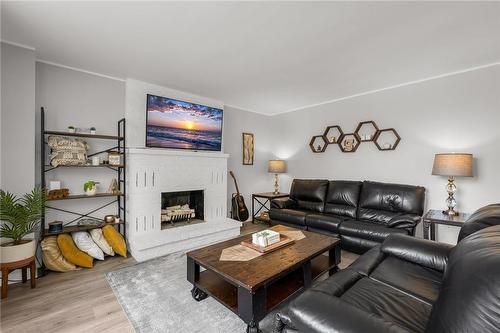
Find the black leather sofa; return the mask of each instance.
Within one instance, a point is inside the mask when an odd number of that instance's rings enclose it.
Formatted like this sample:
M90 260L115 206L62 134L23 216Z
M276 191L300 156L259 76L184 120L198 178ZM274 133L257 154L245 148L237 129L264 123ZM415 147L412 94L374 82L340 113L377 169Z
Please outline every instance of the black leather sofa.
M500 332L500 203L484 207L471 216L462 229L456 246L400 235L391 235L379 246L373 248L360 257L350 266L314 286L299 296L276 315L276 331L285 333L366 332L433 332L446 333L469 332Z
M311 231L340 236L342 248L355 253L362 253L383 242L388 235L395 234L414 235L416 225L420 222L425 199L425 187L365 181L347 181L309 180L295 179L292 183L289 198L276 199L271 202L270 217L270 224L275 225L280 224Z

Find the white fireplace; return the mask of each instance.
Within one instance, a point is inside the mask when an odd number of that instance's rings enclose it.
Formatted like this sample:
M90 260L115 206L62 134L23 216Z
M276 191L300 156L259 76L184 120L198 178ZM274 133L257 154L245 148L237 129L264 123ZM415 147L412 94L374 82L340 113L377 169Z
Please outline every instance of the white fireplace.
M188 250L231 238L239 235L241 223L227 218L227 154L219 153L163 150L159 149L129 148L127 158L128 173L127 178L127 236L130 252L136 260L141 261L170 253ZM161 223L162 192L203 191L203 223L186 224L176 227L162 230Z

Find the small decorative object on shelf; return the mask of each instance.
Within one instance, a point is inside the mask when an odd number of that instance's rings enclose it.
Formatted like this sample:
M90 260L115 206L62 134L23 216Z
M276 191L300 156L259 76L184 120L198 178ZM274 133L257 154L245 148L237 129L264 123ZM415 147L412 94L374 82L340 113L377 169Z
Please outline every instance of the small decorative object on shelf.
M77 225L80 226L102 226L104 221L96 219L92 218L83 218L79 220L78 219Z
M374 121L364 121L359 123L355 131L355 134L361 142L368 142L373 141L379 130L378 127Z
M121 193L118 187L118 182L116 178L113 178L108 188L108 193L114 194L118 194L117 195Z
M113 215L106 215L104 218L104 222L107 223L114 223L115 221L115 216Z
M325 151L327 146L327 142L324 137L323 135L315 135L317 136L313 136L309 144L309 145L311 149L314 153L321 153Z
M343 135L343 132L339 125L335 125L333 126L328 126L325 131L323 135L323 139L329 144L337 144L341 139Z
M374 142L378 149L382 151L386 151L395 150L399 143L401 139L399 135L395 129L391 128L387 129L385 129L379 130L375 138L374 137Z
M110 151L108 154L108 161L109 165L115 166L119 166L122 165L122 157L120 153L115 151Z
M67 128L69 133L74 133L76 132L76 128L73 126L68 126L68 128Z
M63 189L54 190L50 190L47 192L46 199L49 200L53 200L65 198L69 196L70 194L70 193L69 189L65 188Z
M97 184L99 184L100 183L90 180L84 183L84 190L86 195L91 196L96 195L97 191Z
M95 135L96 133L96 128L95 127L91 127L90 129L90 133L91 135Z
M100 157L98 156L93 156L92 159L92 164L93 166L97 166L100 165Z
M50 181L49 182L49 190L57 190L61 189L61 182L57 180L52 180Z
M341 141L339 141L339 146L342 152L355 152L357 149L360 143L360 141L354 133L347 133L349 134L344 134Z
M63 222L61 221L52 221L54 222L50 222L49 225L48 232L51 233L61 232L63 229Z

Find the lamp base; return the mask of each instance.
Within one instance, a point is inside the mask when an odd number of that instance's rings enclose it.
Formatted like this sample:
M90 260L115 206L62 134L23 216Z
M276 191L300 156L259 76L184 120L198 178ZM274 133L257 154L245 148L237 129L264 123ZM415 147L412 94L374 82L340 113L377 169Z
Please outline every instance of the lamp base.
M275 174L274 179L274 189L275 187L273 194L278 195L280 193L279 190L278 174Z
M452 209L450 210L444 210L441 212L445 215L451 216L455 216L459 215L459 212L456 211Z

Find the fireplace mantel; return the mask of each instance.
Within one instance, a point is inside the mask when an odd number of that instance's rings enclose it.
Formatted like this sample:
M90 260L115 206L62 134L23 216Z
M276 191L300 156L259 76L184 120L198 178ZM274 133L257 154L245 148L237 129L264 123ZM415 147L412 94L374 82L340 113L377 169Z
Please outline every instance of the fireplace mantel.
M136 148L128 148L127 160L128 172L127 176L128 192L126 197L128 214L127 229L127 235L130 251L136 260L141 261L174 252L185 251L234 237L239 235L241 223L227 218L227 162L228 154L213 152L195 152L191 151ZM161 192L186 191L191 190L204 190L204 222L195 224L161 230Z

